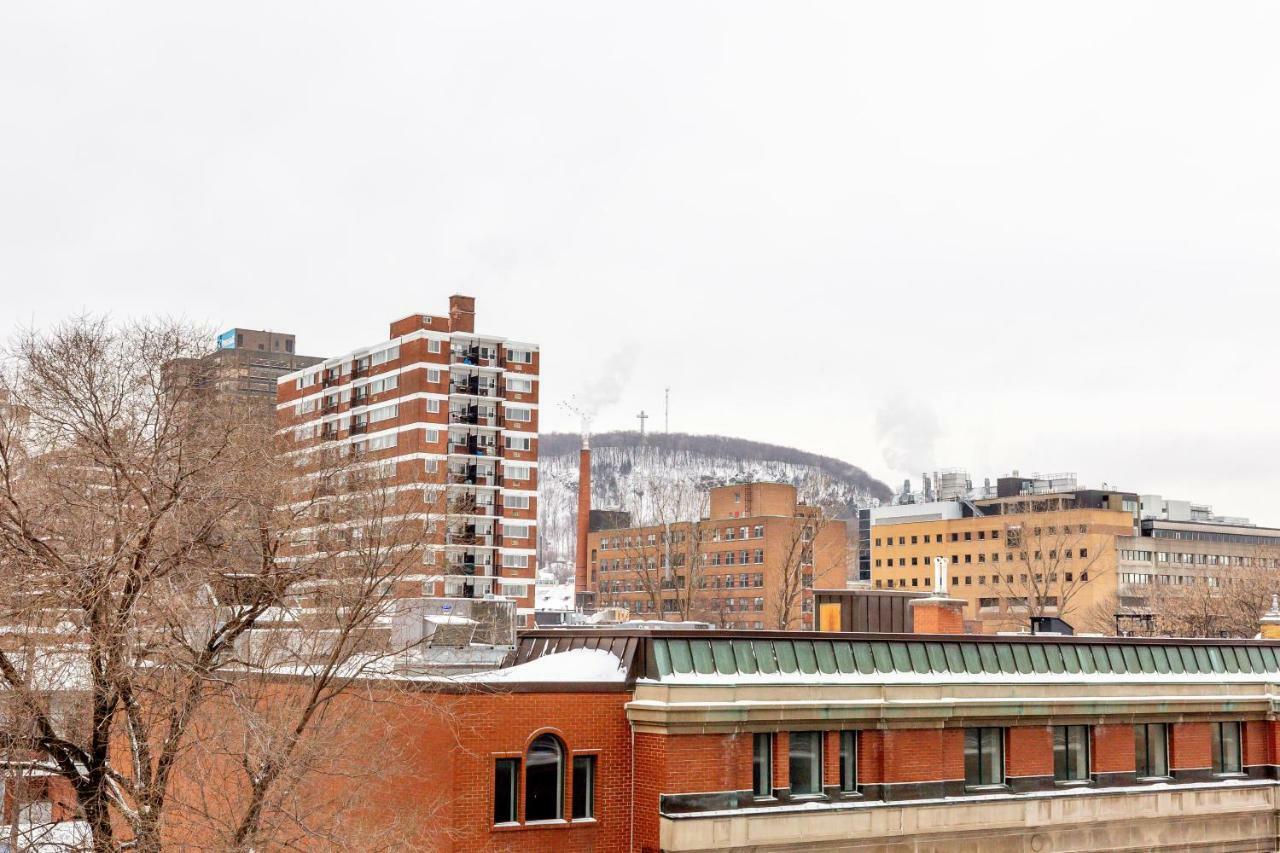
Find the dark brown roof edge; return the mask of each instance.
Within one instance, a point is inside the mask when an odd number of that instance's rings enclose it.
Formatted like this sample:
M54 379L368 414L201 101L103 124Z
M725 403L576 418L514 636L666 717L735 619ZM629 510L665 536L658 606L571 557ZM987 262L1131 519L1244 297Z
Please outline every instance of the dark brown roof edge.
M529 639L598 637L603 638L691 639L728 639L749 641L762 639L964 643L1066 643L1093 645L1258 646L1280 648L1280 641L1236 638L1128 637L1066 635L1032 635L884 633L709 629L644 630L640 629L580 629L548 628L520 632L517 643Z

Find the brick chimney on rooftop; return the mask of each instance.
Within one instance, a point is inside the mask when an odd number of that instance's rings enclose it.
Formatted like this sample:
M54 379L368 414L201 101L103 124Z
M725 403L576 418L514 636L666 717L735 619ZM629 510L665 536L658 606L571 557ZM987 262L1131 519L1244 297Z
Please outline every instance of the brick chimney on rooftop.
M907 603L911 609L913 621L913 632L919 634L965 634L963 615L965 600L934 595L928 597L912 599Z
M964 634L964 609L966 602L949 596L949 561L943 556L934 559L934 573L933 594L927 597L913 599L908 602L913 618L913 632L919 634Z
M472 333L475 329L475 297L461 295L452 295L449 301L450 331Z
M589 567L588 552L588 539L591 504L591 458L588 436L584 431L580 453L577 517L576 565L575 578L575 592L581 594L589 590L588 576Z

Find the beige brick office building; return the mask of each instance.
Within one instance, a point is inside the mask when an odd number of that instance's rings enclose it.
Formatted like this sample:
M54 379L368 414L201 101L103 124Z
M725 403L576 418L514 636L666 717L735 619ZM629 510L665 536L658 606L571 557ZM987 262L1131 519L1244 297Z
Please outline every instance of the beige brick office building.
M812 587L844 587L847 576L847 535L845 522L826 517L818 508L798 502L795 486L778 483L752 483L722 486L710 490L708 516L700 521L594 530L588 534L588 583L598 606L626 607L634 618L671 620L692 619L735 628L813 627Z

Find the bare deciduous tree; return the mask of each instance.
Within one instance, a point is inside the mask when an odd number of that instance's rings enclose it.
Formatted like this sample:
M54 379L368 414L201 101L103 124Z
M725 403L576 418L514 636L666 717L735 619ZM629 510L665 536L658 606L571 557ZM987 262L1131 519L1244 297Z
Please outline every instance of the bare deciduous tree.
M698 522L706 515L707 501L706 492L688 483L665 481L652 481L634 497L632 516L645 531L639 534L622 537L619 559L623 568L620 577L612 581L640 595L645 612L659 618L670 618L682 621L705 618L706 612L704 545L708 531Z
M1004 554L999 564L988 563L983 588L1001 597L1008 605L1008 616L1012 627L1026 627L1031 617L1051 615L1068 619L1077 608L1077 599L1088 584L1095 582L1111 571L1113 562L1105 558L1114 548L1112 537L1091 532L1086 515L1069 509L1051 512L1045 507L1036 507L1030 521L1021 516L1003 517L1005 542L998 552Z
M395 577L420 562L432 519L405 511L396 488L351 445L341 452L290 448L291 435L278 436L270 408L206 389L197 370L166 370L174 360L199 355L202 334L179 324L156 322L117 328L101 319L81 318L45 334L27 333L17 339L7 361L10 402L0 410L0 617L8 633L0 654L0 683L27 723L4 727L3 748L21 752L71 785L96 850L162 850L167 827L198 827L214 848L250 851L282 833L292 838L334 831L297 812L293 794L306 774L327 765L319 756L334 746L329 704L396 653L385 630ZM215 813L190 790L190 771L219 754L235 756L240 780L227 779ZM293 689L281 692L263 672L293 677ZM70 712L50 703L50 696L73 697Z
M849 547L843 532L838 533L834 523L834 509L820 504L808 505L802 504L797 507L797 520L803 522L792 524L785 540L772 596L765 602L772 627L778 630L790 630L802 627L803 615L813 587L832 575L839 562L848 559Z

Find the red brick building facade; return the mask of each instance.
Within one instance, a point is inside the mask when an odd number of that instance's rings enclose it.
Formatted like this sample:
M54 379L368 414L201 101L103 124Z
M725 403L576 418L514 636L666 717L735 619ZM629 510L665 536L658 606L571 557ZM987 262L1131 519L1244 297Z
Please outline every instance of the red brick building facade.
M530 851L891 850L904 833L928 849L1027 850L1184 849L1270 851L1276 839L1280 725L1268 694L1280 673L1280 645L1263 641L1130 640L1041 636L998 637L702 631L595 631L543 630L525 634L510 669L428 693L403 717L394 736L412 743L413 771L386 779L366 818L377 823L435 804L426 834L412 842L423 849ZM353 702L343 709L351 724L387 739L377 703ZM598 656L617 661L617 672L581 677L581 660ZM556 744L554 770L534 752L538 741ZM465 722L442 727L444 716Z
M475 299L454 295L447 316L411 315L390 324L390 338L281 377L278 384L277 421L293 446L290 452L304 464L309 454L344 458L348 468L372 477L395 492L393 517L421 524L415 538L426 543L421 572L407 572L405 594L472 598L493 595L514 598L525 616L532 612L536 572L539 394L539 347L475 331ZM316 522L320 546L339 553L351 545L352 530L328 516L321 505Z

